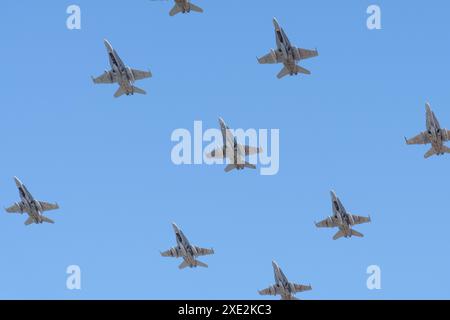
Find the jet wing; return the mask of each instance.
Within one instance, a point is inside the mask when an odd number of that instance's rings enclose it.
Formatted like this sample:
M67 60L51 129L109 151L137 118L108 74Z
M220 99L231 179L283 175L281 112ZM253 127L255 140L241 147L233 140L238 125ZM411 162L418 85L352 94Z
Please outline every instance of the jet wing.
M245 151L245 155L247 156L257 154L262 152L262 148L251 147L246 145L245 147L244 145Z
M180 251L177 247L175 247L163 252L161 252L161 256L166 257L171 257L178 258L182 256L181 252Z
M195 247L195 248L197 252L197 256L201 256L210 255L214 254L214 250L213 249L209 249L197 247Z
M423 132L418 135L410 139L406 139L406 143L409 144L427 144L431 142L428 136L425 132Z
M271 295L273 296L281 294L281 293L278 287L276 286L272 286L265 289L259 291L259 294L262 295Z
M59 209L59 205L56 203L54 204L41 201L39 201L39 202L41 206L43 211L47 211Z
M117 79L115 75L112 71L105 71L102 75L96 78L93 78L93 82L97 84L109 84L116 83L117 81Z
M23 212L19 204L17 203L16 203L10 207L5 209L7 211L5 212L12 213L18 213L22 214Z
M214 150L207 154L207 157L209 158L220 159L224 159L223 148L218 148Z
M152 75L150 71L142 71L134 69L131 69L133 76L135 80L139 80L152 77Z
M354 223L351 225L355 225L371 222L371 218L370 217L366 217L355 215L351 215L353 219Z
M323 228L333 228L338 226L338 225L334 219L330 218L330 217L318 223L316 223L316 227Z
M298 52L301 59L302 60L303 60L318 56L318 51L316 50L310 50L297 48Z
M271 52L264 56L260 58L258 58L258 62L261 64L270 64L281 63L282 61L282 57L280 52L278 51L271 51Z
M301 285L293 283L294 287L296 293L299 292L309 291L313 289L312 288L310 285L306 286L307 285Z

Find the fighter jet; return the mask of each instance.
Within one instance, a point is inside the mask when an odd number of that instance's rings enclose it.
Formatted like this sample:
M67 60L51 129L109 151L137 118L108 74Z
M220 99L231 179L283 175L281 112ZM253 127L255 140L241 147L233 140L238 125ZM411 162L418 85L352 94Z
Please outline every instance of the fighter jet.
M231 163L225 168L225 172L229 172L233 170L233 169L242 170L246 168L256 169L256 166L245 161L245 157L250 155L257 154L262 152L262 148L252 147L246 145L244 146L238 143L236 137L231 133L230 129L226 124L222 118L219 118L219 124L221 129L223 140L223 147L217 149L206 155L208 158L225 159L229 159Z
M175 0L175 5L171 10L169 14L171 16L173 16L181 12L181 13L186 14L184 13L189 13L191 10L196 12L203 13L203 9L191 3L190 4L190 0Z
M277 295L281 295L281 300L299 300L294 295L299 292L302 292L312 290L312 288L309 284L308 286L296 284L288 281L288 279L275 261L272 261L274 271L275 285L263 290L259 291L259 295L271 295L275 296Z
M441 128L439 123L433 111L432 111L429 103L426 103L426 127L427 131L421 133L415 137L408 140L405 136L406 143L409 145L416 144L431 144L431 148L424 156L424 158L428 158L434 155L442 155L446 153L450 153L450 148L444 145L444 141L445 142L450 140L450 131L445 129Z
M329 228L333 228L338 227L339 231L335 235L332 240L336 240L342 237L349 238L353 236L359 237L363 237L364 235L351 228L352 226L365 223L371 222L371 217L365 217L359 216L348 213L342 204L340 200L336 195L334 191L331 191L332 204L333 216L326 219L318 223L316 223L316 227L321 228L325 227Z
M287 75L293 76L299 73L307 74L311 74L310 71L297 65L298 61L318 56L318 50L310 50L297 48L291 44L287 36L274 17L273 22L275 29L275 33L277 49L275 50L271 49L270 53L258 59L259 64L268 64L283 63L284 67L277 76L280 79Z
M143 94L147 94L144 90L134 86L134 82L141 79L150 78L152 75L150 71L141 71L133 69L125 65L117 53L108 41L109 40L103 40L108 54L111 67L110 71L105 70L103 74L97 78L92 77L94 84L107 84L118 83L120 87L113 96L117 98L124 94L129 95L133 95L134 93Z
M29 225L33 223L37 224L41 224L44 222L53 224L55 222L41 214L42 212L52 210L59 209L58 203L53 204L41 201L35 200L27 189L17 177L14 177L15 182L20 194L21 201L6 209L7 213L18 213L20 214L27 213L29 217L25 222L25 225Z
M206 267L207 269L208 265L200 261L196 260L196 257L201 256L214 254L214 250L197 247L190 244L190 243L184 234L178 227L174 222L172 225L176 236L177 246L170 249L160 254L164 257L172 257L177 258L182 257L184 261L179 265L179 269L183 269L187 267L193 268L196 267Z

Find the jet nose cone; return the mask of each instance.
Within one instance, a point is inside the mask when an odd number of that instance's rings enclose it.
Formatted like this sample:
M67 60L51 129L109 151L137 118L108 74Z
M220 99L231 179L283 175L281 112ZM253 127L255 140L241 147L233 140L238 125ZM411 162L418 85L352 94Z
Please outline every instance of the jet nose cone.
M107 39L104 39L104 44L108 51L112 51L112 47L110 43Z
M176 233L177 231L178 233L179 229L178 226L174 223L172 223L172 226Z
M429 102L426 102L426 109L428 112L431 111L431 107Z
M279 24L276 18L274 16L273 21L273 23L275 28L278 29L280 28Z
M330 194L333 199L337 198L336 194L334 190L332 190L331 189Z
M275 268L278 268L278 263L277 265L276 261L273 260L272 262L272 266Z
M18 188L19 187L22 185L22 184L20 180L16 177L14 177L14 180Z
M220 126L225 127L226 126L224 121L220 116L218 120L220 125Z

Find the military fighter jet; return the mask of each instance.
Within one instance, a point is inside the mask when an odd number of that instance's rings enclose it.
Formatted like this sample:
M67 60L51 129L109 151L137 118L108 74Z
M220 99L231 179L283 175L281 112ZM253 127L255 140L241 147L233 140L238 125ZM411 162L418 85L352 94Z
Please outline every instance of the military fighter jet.
M52 210L59 209L58 203L53 204L41 201L35 200L27 189L17 177L14 177L15 182L20 194L21 202L16 203L10 207L5 210L9 213L18 213L20 214L27 213L29 217L28 218L25 223L25 225L29 225L33 223L37 224L41 224L44 222L53 224L55 222L41 214L42 212Z
M203 9L191 3L190 4L190 0L175 0L175 5L171 10L169 14L171 16L173 16L181 12L182 14L188 13L192 10L193 11L201 13L203 12Z
M326 219L321 222L316 223L316 227L321 228L325 227L329 228L333 228L338 227L339 231L335 235L332 240L336 240L342 237L349 238L353 236L359 237L363 237L364 235L350 228L355 225L371 222L371 218L354 215L348 213L342 204L340 200L336 195L334 191L331 191L332 204L333 216Z
M445 142L450 140L450 131L445 129L441 128L439 123L434 113L431 109L429 103L426 103L426 127L427 131L421 133L415 137L408 140L405 136L406 143L409 145L414 144L431 144L431 148L424 156L424 158L428 158L434 155L442 155L446 153L450 153L450 148L444 145L444 141Z
M288 281L288 279L275 261L272 262L274 271L275 285L263 290L259 291L259 295L271 295L275 296L277 295L281 295L281 300L299 300L294 295L299 292L302 292L312 290L312 288L309 284L308 286L296 284Z
M318 56L318 50L309 50L297 48L291 44L287 36L284 31L280 26L274 17L273 22L275 29L275 33L277 48L277 50L271 49L270 53L258 59L259 64L268 64L283 63L284 67L277 76L280 79L287 75L297 75L298 73L311 74L311 72L297 65L298 61Z
M196 260L196 257L201 256L214 254L214 249L206 249L194 246L190 244L190 243L184 234L177 226L174 222L172 225L176 236L177 246L170 249L160 254L164 257L172 257L177 258L182 257L184 261L180 264L179 269L183 269L187 267L193 268L196 267L203 267L207 268L208 265L200 261Z
M134 82L141 79L150 78L152 75L150 71L141 71L133 69L125 65L117 53L108 41L104 39L104 43L106 47L109 58L110 65L112 70L108 71L106 70L103 75L102 75L97 78L92 77L94 84L107 84L118 83L120 87L113 96L117 98L124 94L129 95L133 95L134 93L143 94L147 94L144 90L134 86Z
M225 168L225 172L229 172L233 170L233 169L242 170L246 168L256 169L256 166L245 161L245 157L250 155L257 154L262 152L262 148L251 147L246 145L244 146L238 143L236 138L231 132L229 127L227 126L222 118L219 118L219 124L222 132L223 142L223 147L217 149L206 155L208 158L229 159L231 163Z

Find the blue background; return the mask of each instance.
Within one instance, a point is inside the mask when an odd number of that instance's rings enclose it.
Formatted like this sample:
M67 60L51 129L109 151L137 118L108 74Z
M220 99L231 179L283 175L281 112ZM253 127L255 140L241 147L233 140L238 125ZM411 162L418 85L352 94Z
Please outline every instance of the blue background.
M66 27L68 1L2 1L1 37L2 85L0 140L1 144L0 205L5 208L19 199L12 177L18 175L38 200L57 201L62 209L47 214L57 224L24 226L25 217L0 214L0 298L117 299L260 299L256 291L273 284L272 258L278 262L291 281L313 285L313 291L297 295L305 299L449 299L449 156L422 159L429 146L405 146L403 136L412 137L425 129L425 102L429 100L443 127L450 125L448 1L376 1L382 11L382 31L368 31L366 9L373 1L212 1L194 0L206 13L168 17L173 3L162 1L76 1L82 11L82 30L69 31ZM180 128L192 129L194 120L202 120L205 128L217 128L217 116L221 116L234 128L280 128L280 173L275 176L262 176L250 169L225 175L222 166L174 166L170 160L172 130ZM295 46L319 49L320 57L301 62L313 75L275 79L281 65L258 65L256 58L275 46L272 19L275 15ZM152 70L154 77L136 84L149 92L147 96L112 98L117 85L95 86L90 79L109 67L102 39L107 37L128 66ZM372 216L373 223L356 227L367 237L331 241L336 230L316 229L313 222L331 215L329 190L334 188L350 213ZM175 221L195 245L215 248L216 255L201 258L210 269L177 270L181 260L162 258L158 253L176 244L170 222ZM73 263L82 269L82 291L66 290L66 268ZM366 268L374 263L382 269L382 290L368 291Z

